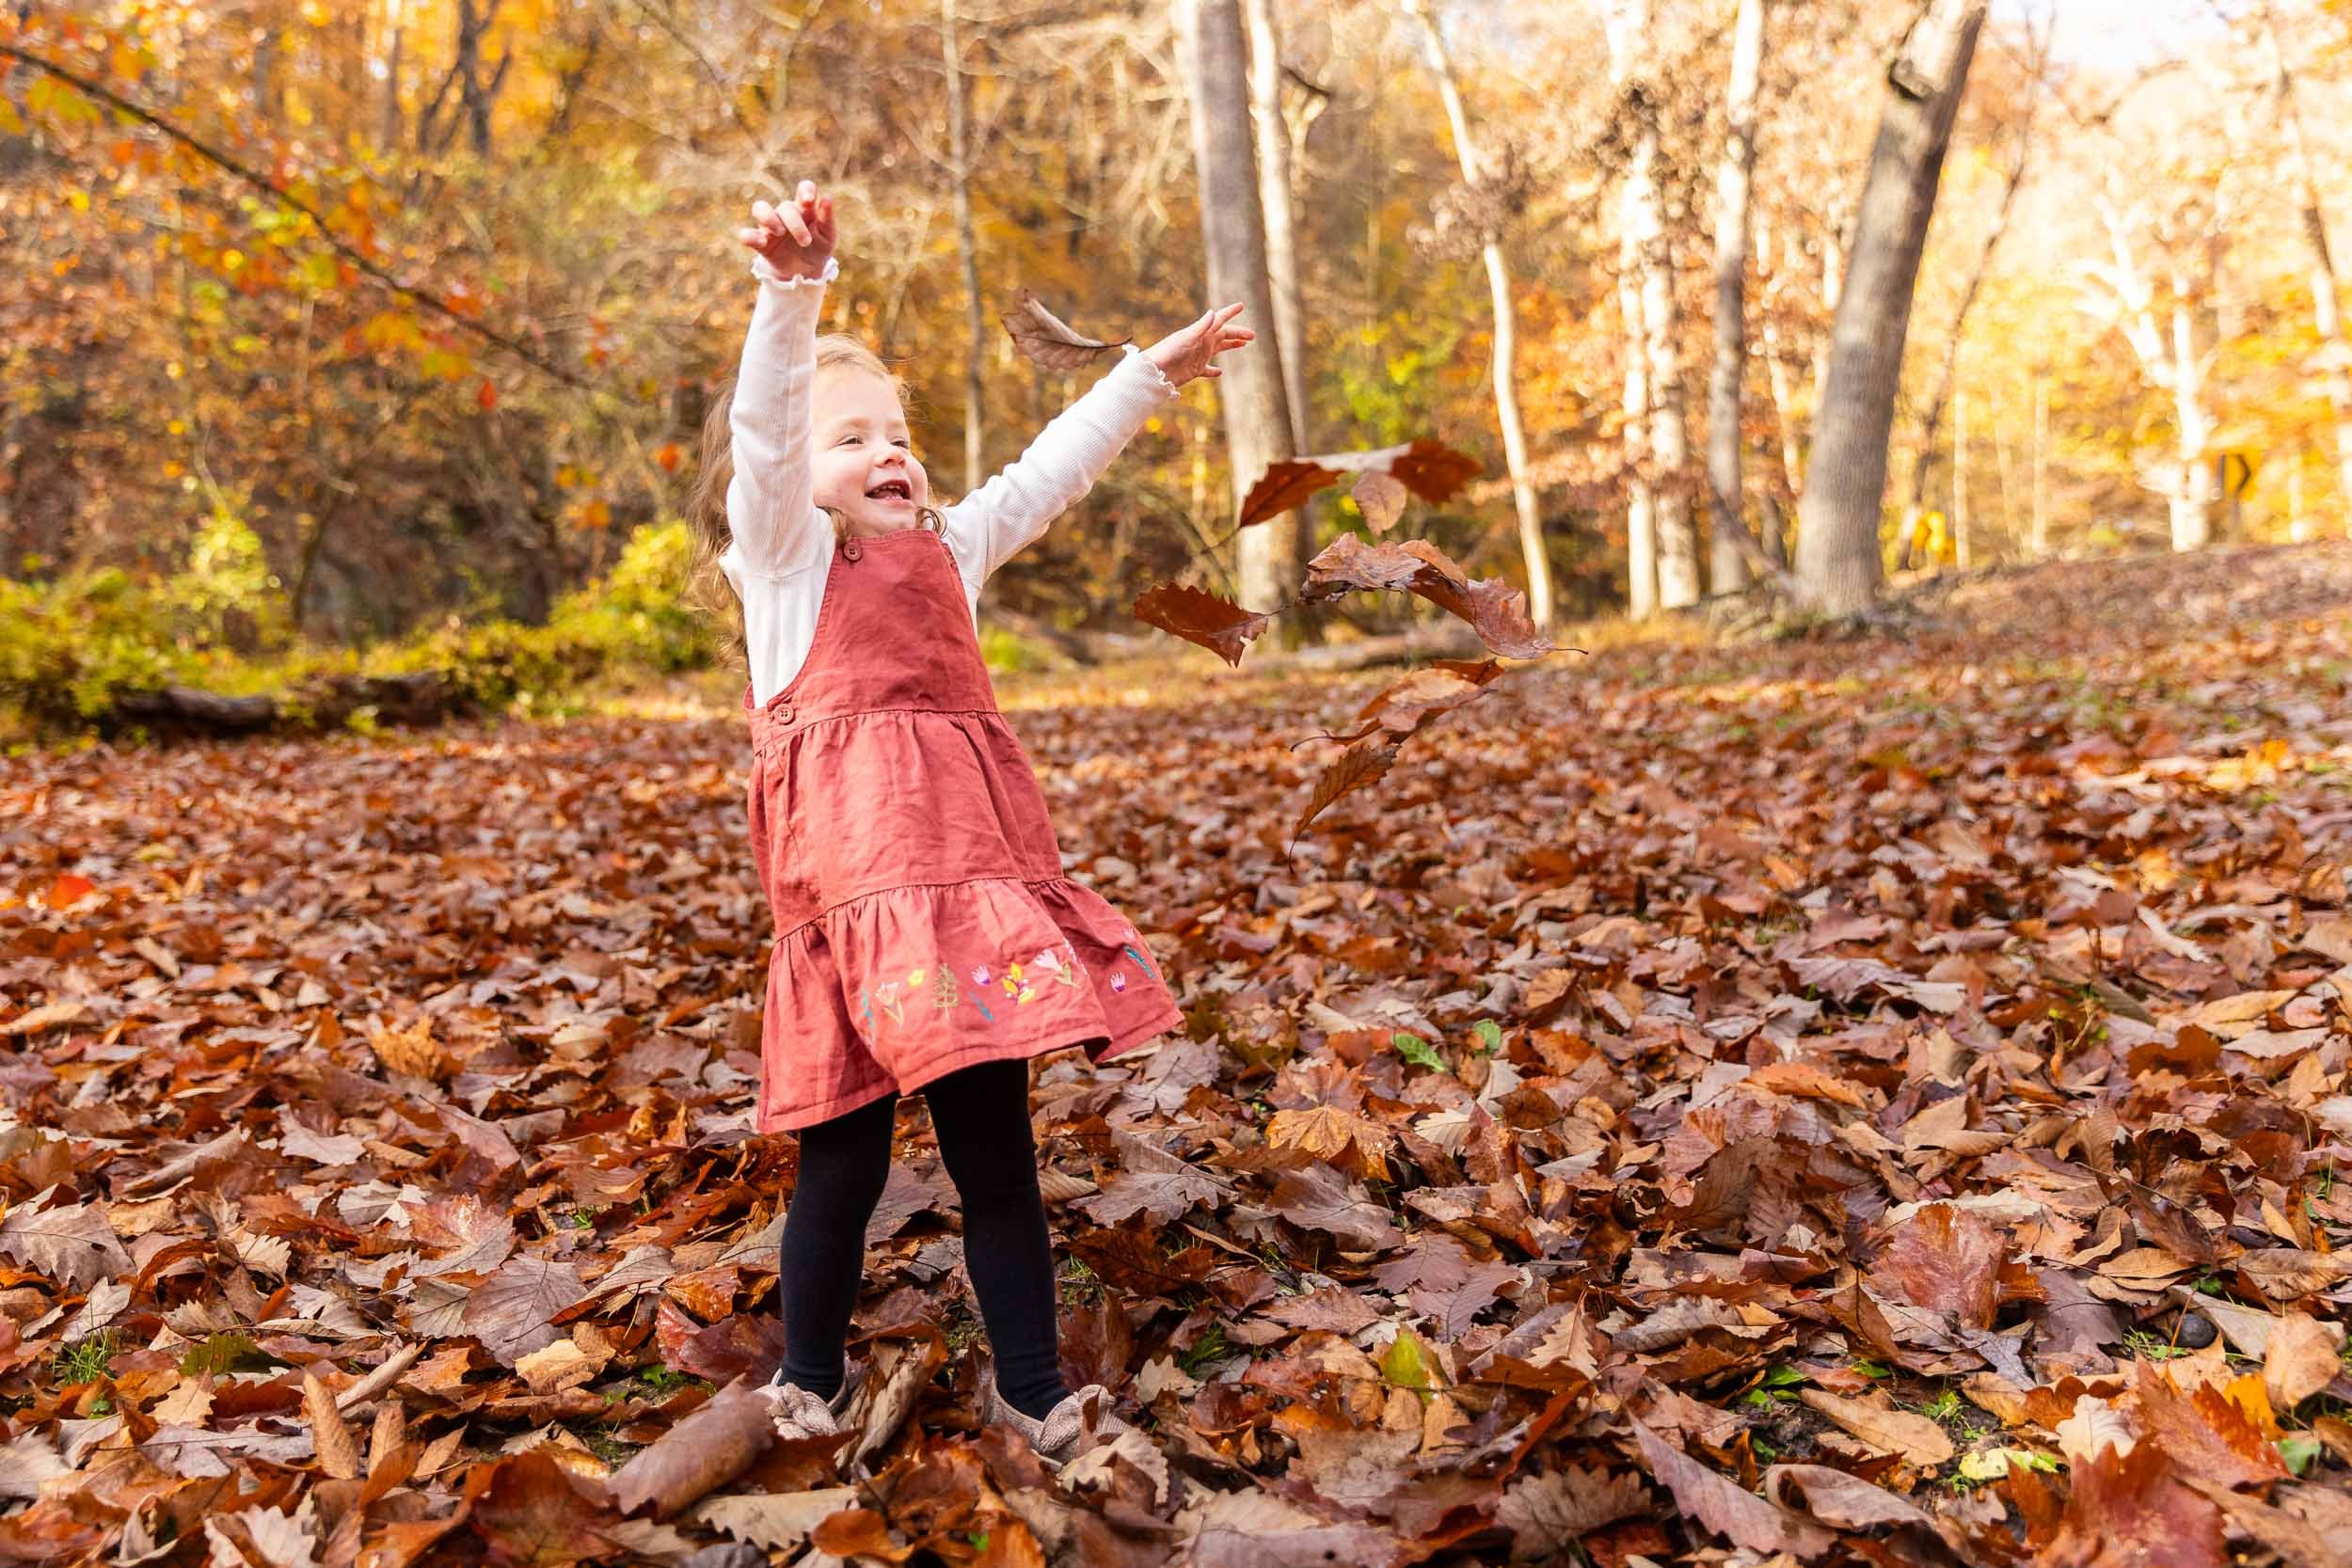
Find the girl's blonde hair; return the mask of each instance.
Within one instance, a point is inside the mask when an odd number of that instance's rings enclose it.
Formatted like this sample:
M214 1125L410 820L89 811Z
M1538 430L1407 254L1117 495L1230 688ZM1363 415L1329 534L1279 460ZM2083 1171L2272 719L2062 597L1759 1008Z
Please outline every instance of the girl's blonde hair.
M687 595L689 603L713 617L726 631L725 644L728 654L739 657L745 650L741 605L717 564L732 539L726 514L726 496L732 479L731 414L736 387L732 377L713 400L706 415L700 435L698 468L688 504L693 544ZM905 385L874 352L850 335L825 333L816 339L816 371L854 370L887 381L904 406L908 399ZM925 506L918 515L925 526L944 534L945 520L936 510ZM846 538L846 522L839 513L827 507L837 540Z

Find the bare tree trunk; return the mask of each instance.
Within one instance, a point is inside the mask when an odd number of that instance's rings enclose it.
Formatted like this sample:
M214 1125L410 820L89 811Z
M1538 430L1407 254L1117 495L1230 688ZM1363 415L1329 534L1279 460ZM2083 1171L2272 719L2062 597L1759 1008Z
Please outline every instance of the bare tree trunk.
M1249 87L1252 125L1265 229L1267 259L1276 337L1281 346L1280 364L1293 452L1311 451L1305 367L1308 338L1303 283L1298 258L1296 207L1297 175L1293 164L1294 143L1283 110L1279 32L1269 0L1245 0L1249 50ZM1295 550L1301 561L1313 554L1315 501L1301 505L1294 519Z
M1232 356L1217 385L1227 432L1236 503L1274 462L1295 455L1282 370L1282 349L1267 265L1263 207L1250 132L1247 40L1238 0L1176 0L1182 48L1190 85L1192 133L1211 301L1243 303L1260 336L1254 352ZM1268 609L1284 597L1300 569L1293 530L1260 525L1240 532L1236 578L1242 600L1252 608Z
M1756 143L1756 106L1764 44L1765 0L1739 0L1726 99L1726 143L1719 169L1714 262L1715 296L1714 350L1709 380L1708 463L1711 496L1711 588L1717 594L1736 592L1749 581L1748 563L1736 537L1748 530L1742 515L1741 453L1741 394L1746 351L1744 312L1746 270L1749 254L1749 212Z
M1496 404L1518 520L1520 545L1529 584L1530 612L1537 626L1549 626L1554 615L1553 588L1535 487L1532 481L1516 388L1516 310L1507 261L1497 234L1485 235L1482 252L1488 278L1494 321L1492 373ZM1479 157L1440 28L1420 0L1400 0L1404 10L1419 24L1448 119L1464 182L1474 191L1482 180Z
M1938 378L1925 406L1914 462L1907 521L1922 511L1932 467L1933 448L1945 408L1953 393L1958 357L1967 321L1987 277L2028 166L2048 38L2046 30L2036 40L2032 78L2021 120L2014 132L2014 149L1994 214L1985 230L1954 313L1939 366Z
M950 168L960 261L966 299L966 333L962 491L968 495L985 480L982 363L988 341L977 259L977 236L971 195L971 170L963 75L958 26L958 0L940 0L942 55L946 79Z
M502 0L488 0L486 8L477 11L475 0L458 0L457 81L472 150L477 156L487 158L490 149L491 112L513 57L512 50L502 55L497 69L486 83L481 77L481 42L497 17Z
M1916 277L1954 118L1984 18L1988 0L1932 0L1893 61L1833 329L1832 350L1800 514L1798 555L1800 583L1808 601L1828 614L1854 614L1872 603L1883 577L1879 540L1890 430Z
M1757 251L1759 265L1766 268L1762 277L1761 340L1767 388L1772 405L1783 482L1790 498L1801 496L1803 485L1802 450L1797 433L1788 356L1779 330L1777 304L1786 283L1789 236L1782 230L1779 259L1774 261L1770 229L1759 230ZM1788 565L1787 542L1781 524L1781 509L1776 505L1764 531L1763 546L1767 560L1778 568Z
M1645 80L1645 54L1654 21L1651 0L1607 0L1606 23L1613 76L1635 120L1633 147L1621 191L1621 233L1629 240L1639 300L1638 352L1645 361L1645 418L1651 469L1658 607L1671 610L1693 604L1700 596L1697 531L1685 481L1690 458L1681 357L1678 305L1673 287L1673 256L1659 183L1661 139L1652 90Z
M2300 225L2312 257L2311 284L2324 387L2333 416L2341 490L2345 505L2352 505L2352 347L2347 344L2341 322L2338 283L2325 220L2294 87L2269 5L2261 8L2263 29L2273 70L2276 95L2286 133L2291 170L2298 190Z
M380 146L389 152L401 145L403 131L403 112L401 87L405 25L405 0L389 0L389 19L390 38L381 122Z

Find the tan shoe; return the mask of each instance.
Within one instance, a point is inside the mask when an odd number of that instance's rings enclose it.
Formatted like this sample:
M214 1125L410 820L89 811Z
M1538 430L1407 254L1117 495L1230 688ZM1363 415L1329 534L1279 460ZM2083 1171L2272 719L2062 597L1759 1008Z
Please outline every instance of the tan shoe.
M771 1404L771 1420L777 1440L788 1442L838 1434L845 1430L840 1420L863 1380L864 1366L846 1370L842 1386L831 1402L800 1386L782 1381L782 1370L759 1391Z
M988 1381L983 1419L985 1424L1005 1423L1019 1432L1048 1469L1057 1471L1087 1450L1130 1428L1129 1424L1112 1413L1112 1395L1104 1385L1090 1384L1062 1399L1042 1418L1031 1418L1002 1399L992 1375Z

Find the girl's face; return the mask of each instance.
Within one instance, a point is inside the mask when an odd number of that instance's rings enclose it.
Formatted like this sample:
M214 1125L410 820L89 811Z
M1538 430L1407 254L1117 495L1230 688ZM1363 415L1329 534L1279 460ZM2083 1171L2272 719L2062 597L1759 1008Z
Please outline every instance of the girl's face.
M911 451L908 428L896 388L891 383L866 371L843 366L819 372L815 389L816 420L811 433L815 504L840 513L852 535L875 536L914 526L930 501L927 474Z

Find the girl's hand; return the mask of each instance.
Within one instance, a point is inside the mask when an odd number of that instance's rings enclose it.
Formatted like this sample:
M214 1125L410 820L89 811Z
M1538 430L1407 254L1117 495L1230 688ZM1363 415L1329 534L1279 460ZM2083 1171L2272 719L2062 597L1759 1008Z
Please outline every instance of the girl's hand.
M1143 352L1172 386L1180 388L1194 378L1221 378L1222 370L1213 362L1217 355L1245 346L1254 341L1254 331L1228 325L1245 309L1240 303L1212 309L1198 320Z
M802 181L792 202L778 210L763 200L754 202L752 213L755 227L739 230L739 237L745 245L767 260L779 276L787 278L819 277L835 250L837 230L832 198L819 196L812 181Z

